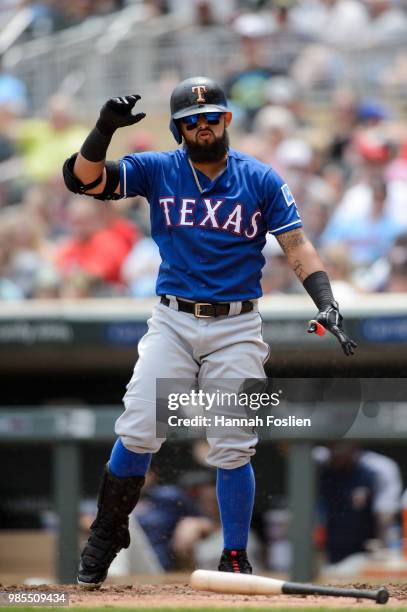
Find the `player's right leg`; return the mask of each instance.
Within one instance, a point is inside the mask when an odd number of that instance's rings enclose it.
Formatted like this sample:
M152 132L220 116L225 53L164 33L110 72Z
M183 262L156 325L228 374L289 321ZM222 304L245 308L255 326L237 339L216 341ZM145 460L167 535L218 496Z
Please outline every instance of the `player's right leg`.
M184 319L189 315L175 312L163 305L157 305L154 309L152 318L148 322L149 328L147 333L141 340L138 347L139 358L124 398L125 410L116 422L116 432L120 437L114 446L110 460L106 467L99 495L97 516L91 527L91 534L82 552L78 575L78 583L85 588L92 589L99 588L105 579L111 563L121 549L129 547L130 539L128 525L128 518L138 501L152 453L157 452L164 440L156 437L156 379L161 378L194 380L197 374L198 367L192 356L192 345L187 341L188 333L192 334L197 329Z

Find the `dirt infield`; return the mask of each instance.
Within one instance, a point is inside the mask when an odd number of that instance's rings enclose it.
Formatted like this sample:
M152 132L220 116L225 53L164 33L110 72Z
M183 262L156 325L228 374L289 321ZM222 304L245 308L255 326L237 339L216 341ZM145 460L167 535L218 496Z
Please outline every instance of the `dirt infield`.
M69 593L70 607L96 607L167 608L210 608L214 607L229 608L303 608L307 607L320 608L369 608L376 605L373 601L348 598L301 596L260 596L230 595L195 591L186 583L180 584L136 584L103 586L99 591L85 591L76 585L46 585L32 586L22 585L0 586L2 592L12 590L27 591L56 592L65 591ZM407 585L391 584L386 585L390 592L391 598L388 605L392 608L407 609ZM361 584L346 585L355 588L368 588L375 589L382 585Z

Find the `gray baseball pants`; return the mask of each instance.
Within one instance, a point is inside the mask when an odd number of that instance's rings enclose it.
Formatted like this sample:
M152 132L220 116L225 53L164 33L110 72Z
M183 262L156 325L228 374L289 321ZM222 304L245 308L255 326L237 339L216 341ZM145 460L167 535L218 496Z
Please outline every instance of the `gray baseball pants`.
M262 340L262 321L258 312L257 301L254 302L254 311L240 315L241 302L232 302L230 315L213 318L197 318L192 314L180 312L175 298L167 296L170 300L170 308L159 303L154 307L152 316L148 321L148 330L138 344L139 358L123 399L125 410L116 421L115 432L120 436L125 447L137 453L156 453L164 440L156 436L156 378L186 379L197 382L199 388L205 389L205 380L216 379L228 380L263 379L265 375L263 365L268 356L268 345ZM208 435L209 453L207 459L208 464L227 469L237 468L248 463L255 452L255 447L258 440L257 435L252 428L238 428L231 433L216 437Z

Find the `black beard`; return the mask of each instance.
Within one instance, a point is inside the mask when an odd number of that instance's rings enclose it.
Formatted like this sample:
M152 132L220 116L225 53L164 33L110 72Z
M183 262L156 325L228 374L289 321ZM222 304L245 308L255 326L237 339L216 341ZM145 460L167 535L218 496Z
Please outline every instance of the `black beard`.
M187 153L191 161L197 163L218 162L225 158L229 148L229 138L226 128L223 134L220 138L216 138L212 143L203 144L199 144L196 142L186 141L184 137L184 149Z

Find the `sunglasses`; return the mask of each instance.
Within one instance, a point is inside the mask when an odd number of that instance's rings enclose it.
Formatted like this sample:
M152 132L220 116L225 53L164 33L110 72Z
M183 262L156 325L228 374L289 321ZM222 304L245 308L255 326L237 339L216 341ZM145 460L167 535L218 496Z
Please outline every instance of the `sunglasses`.
M182 118L182 122L185 124L187 131L192 130L196 128L198 124L200 115L201 116L202 114L205 118L208 124L212 125L216 125L220 123L220 118L223 113L221 112L206 112L208 113L203 113L190 115Z

